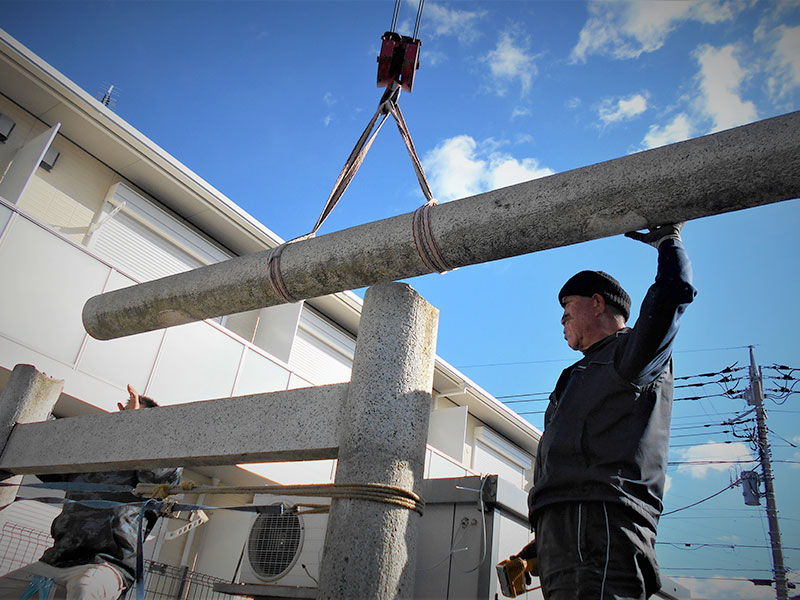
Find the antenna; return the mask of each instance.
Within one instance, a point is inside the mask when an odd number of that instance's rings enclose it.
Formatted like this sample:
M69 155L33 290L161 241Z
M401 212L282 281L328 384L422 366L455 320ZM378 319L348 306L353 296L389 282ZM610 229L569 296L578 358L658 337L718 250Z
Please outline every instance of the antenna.
M113 110L115 107L118 99L119 89L111 83L103 83L103 88L95 97L104 105Z

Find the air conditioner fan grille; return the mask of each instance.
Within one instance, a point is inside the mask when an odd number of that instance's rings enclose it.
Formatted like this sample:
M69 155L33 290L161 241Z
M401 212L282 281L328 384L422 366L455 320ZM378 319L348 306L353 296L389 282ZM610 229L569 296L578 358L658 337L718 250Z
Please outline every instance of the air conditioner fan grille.
M260 577L267 579L276 579L292 568L297 558L302 541L303 528L300 519L296 513L284 512L280 514L261 513L256 519L251 529L248 541L248 558L254 573Z

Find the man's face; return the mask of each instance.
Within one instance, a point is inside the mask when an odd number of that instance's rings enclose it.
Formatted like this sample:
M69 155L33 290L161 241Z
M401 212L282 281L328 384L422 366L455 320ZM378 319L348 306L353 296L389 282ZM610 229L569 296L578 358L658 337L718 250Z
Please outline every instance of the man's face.
M587 342L588 335L596 326L595 302L593 298L581 296L568 296L563 299L564 311L561 321L566 341L571 349L583 351L591 345Z

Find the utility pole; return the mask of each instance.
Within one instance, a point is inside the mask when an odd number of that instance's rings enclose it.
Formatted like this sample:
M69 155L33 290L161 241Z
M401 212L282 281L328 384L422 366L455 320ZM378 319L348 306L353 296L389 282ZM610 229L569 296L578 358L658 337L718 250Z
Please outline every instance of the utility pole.
M750 397L747 402L754 405L757 419L757 435L760 461L765 488L765 494L773 563L773 570L776 587L776 600L787 600L788 596L786 575L774 488L774 477L771 464L771 452L767 433L766 416L763 404L763 392L761 372L755 360L754 348L750 345Z

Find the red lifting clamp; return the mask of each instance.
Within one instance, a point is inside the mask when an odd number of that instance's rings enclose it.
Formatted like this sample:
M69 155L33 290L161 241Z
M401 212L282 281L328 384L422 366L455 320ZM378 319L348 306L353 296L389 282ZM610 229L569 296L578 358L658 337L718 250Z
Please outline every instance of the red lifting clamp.
M403 36L394 32L386 32L382 37L382 44L380 54L377 59L378 63L377 87L388 87L393 81L397 81L405 91L411 92L416 71L419 67L419 56L421 40L407 36Z

